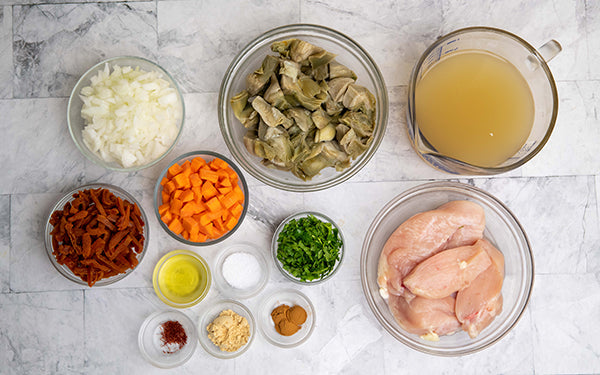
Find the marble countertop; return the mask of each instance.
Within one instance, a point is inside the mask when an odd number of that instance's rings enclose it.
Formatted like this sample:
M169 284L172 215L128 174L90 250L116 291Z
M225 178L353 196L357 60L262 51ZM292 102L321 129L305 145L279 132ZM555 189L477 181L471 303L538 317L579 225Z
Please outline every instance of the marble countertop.
M600 373L600 233L599 229L600 171L600 63L600 3L594 0L488 1L444 0L409 1L301 0L290 1L260 0L118 1L44 0L1 0L0 7L0 158L4 173L0 183L0 374L126 374L179 373L256 374L260 373L337 374L587 374ZM319 319L312 337L297 349L277 349L259 335L248 352L233 360L217 360L199 348L188 363L174 370L154 369L139 353L136 336L143 320L153 312L168 307L157 299L151 285L152 269L161 255L183 246L163 232L153 214L148 215L151 235L148 253L137 270L113 286L89 289L69 282L57 273L44 253L43 228L48 210L62 193L88 182L114 183L134 194L151 214L153 186L168 160L190 150L207 149L229 154L219 131L216 108L220 81L229 62L247 42L273 27L297 22L323 24L355 38L374 58L385 77L390 99L390 112L386 135L375 156L361 172L344 184L321 192L301 194L275 190L247 176L251 192L248 216L228 243L250 240L266 250L277 223L290 214L305 209L321 211L339 223L347 240L347 254L341 271L322 285L298 288L313 300ZM481 352L464 357L444 358L425 355L401 344L379 326L362 293L359 272L360 249L368 225L384 204L406 189L431 180L457 179L426 166L411 148L405 130L407 83L411 68L425 48L438 37L459 27L483 25L509 29L538 47L554 37L564 49L550 64L559 90L560 108L556 127L546 147L531 162L505 175L459 179L494 194L516 214L529 236L535 259L535 281L531 301L518 325L498 343ZM187 110L184 132L171 154L157 166L135 173L114 173L92 164L77 150L66 129L67 98L78 77L97 61L117 55L139 55L160 62L182 86ZM273 267L268 287L257 297L244 301L255 312L261 297L279 288L292 287ZM204 302L183 312L196 321L203 307L221 297L213 287ZM210 262L227 244L195 249ZM355 204L355 196L368 198Z

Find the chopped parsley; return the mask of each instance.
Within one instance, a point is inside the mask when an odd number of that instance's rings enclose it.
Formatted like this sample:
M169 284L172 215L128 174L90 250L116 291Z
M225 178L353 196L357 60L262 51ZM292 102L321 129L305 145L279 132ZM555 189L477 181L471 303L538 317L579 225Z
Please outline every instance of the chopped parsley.
M277 258L288 273L302 281L312 281L324 278L332 272L336 263L340 258L340 250L343 244L337 229L331 223L321 221L312 215L292 220L284 226L277 239Z

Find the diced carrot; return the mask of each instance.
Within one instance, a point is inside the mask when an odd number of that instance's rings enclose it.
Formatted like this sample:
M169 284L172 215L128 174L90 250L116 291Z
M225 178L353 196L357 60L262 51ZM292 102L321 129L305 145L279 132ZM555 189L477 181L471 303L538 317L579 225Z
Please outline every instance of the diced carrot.
M162 203L168 203L170 199L170 194L168 194L163 188L163 191L161 193L162 199Z
M221 216L221 220L226 221L231 215L231 213L227 210L222 210Z
M202 194L204 199L207 200L211 199L213 197L218 194L218 192L214 186L210 181L205 181L203 185L202 186Z
M220 217L214 220L213 219L213 224L217 230L221 232L225 232L226 230L223 222Z
M226 194L221 197L221 202L224 207L228 209L232 207L237 202L235 199L235 197L233 191L230 192Z
M199 228L199 225L197 221L191 217L186 217L182 219L182 224L184 229L188 231L191 234L195 232L198 232Z
M229 210L234 217L239 218L243 210L243 208L241 204L239 203L235 203Z
M177 189L174 182L172 181L170 181L164 185L163 190L165 192L168 194L170 194Z
M233 190L232 189L231 187L219 187L216 189L220 192L219 193L223 195L228 193Z
M191 170L191 162L190 160L186 160L181 166L183 171L190 170Z
M219 182L219 186L224 187L232 187L232 185L231 181L229 177L222 179Z
M185 238L187 240L189 240L190 236L189 232L185 230L183 230L181 234L181 236Z
M204 234L211 238L214 234L215 230L213 225L212 222L207 223L209 224L203 225L201 224L199 227L199 231Z
M214 158L209 164L211 168L211 169L216 170L227 168L228 166L227 162L219 158Z
M230 217L225 223L225 228L226 226L227 230L231 230L234 228L238 221L238 219L234 217Z
M193 173L198 172L199 169L205 165L206 165L206 161L202 158L200 157L196 157L192 160L191 165L191 169Z
M209 237L205 234L203 233L197 232L195 233L190 233L190 241L195 242L205 242L208 238Z
M191 183L190 183L188 175L183 174L185 173L181 173L177 175L172 180L177 188L178 189L183 189L191 187Z
M217 182L218 180L218 174L214 171L209 168L205 167L204 167L199 170L199 175L203 180L207 180L213 183L213 184Z
M180 199L181 196L183 192L183 191L184 190L178 189L174 191L171 196L173 200L174 199Z
M171 179L178 174L183 170L181 166L177 163L176 163L169 167L169 168L167 172L167 178Z
M203 182L198 173L192 173L189 178L190 182L192 187L197 187L202 185L202 181Z
M231 180L237 180L238 178L237 173L229 166L223 169L229 174Z
M161 217L165 212L168 212L170 208L170 205L168 203L164 203L166 204L163 204L158 207L158 211Z
M195 201L191 201L186 203L185 204L181 209L180 211L180 215L183 219L183 217L189 217L195 214L197 214L203 211L203 209L198 206Z
M167 211L165 214L161 215L161 220L167 225L169 225L171 222L173 218L173 217L170 211Z
M181 202L188 202L194 200L194 192L191 190L183 190L183 191L179 199L183 201Z
M163 177L160 183L161 186L163 186L170 180L166 177L167 176Z
M170 205L170 211L171 213L176 215L180 215L180 211L182 207L183 203L182 201L176 198L175 198L171 200Z
M206 202L206 204L209 210L212 212L220 211L222 208L221 202L216 198L218 197L214 197L212 198Z
M169 225L169 229L175 234L177 235L181 233L183 230L183 226L181 222L178 218L173 218L173 219Z

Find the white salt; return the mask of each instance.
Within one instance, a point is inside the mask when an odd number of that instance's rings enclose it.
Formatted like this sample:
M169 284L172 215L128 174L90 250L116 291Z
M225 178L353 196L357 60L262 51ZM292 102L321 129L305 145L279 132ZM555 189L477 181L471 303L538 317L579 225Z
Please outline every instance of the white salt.
M244 252L238 252L230 255L226 258L223 264L222 269L223 276L229 285L237 289L248 289L256 285L260 280L262 271L259 263L254 255Z

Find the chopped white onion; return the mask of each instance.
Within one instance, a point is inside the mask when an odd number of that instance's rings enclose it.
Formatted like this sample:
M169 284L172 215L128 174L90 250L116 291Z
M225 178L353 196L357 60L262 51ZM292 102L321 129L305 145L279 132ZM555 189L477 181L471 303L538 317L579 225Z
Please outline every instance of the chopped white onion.
M112 74L107 63L102 71L91 78L91 85L83 88L79 94L83 103L81 115L86 124L82 132L84 142L90 150L107 162L117 162L126 168L147 164L161 156L173 144L178 132L178 124L181 119L181 104L174 88L156 71L147 72L138 68L113 66Z

